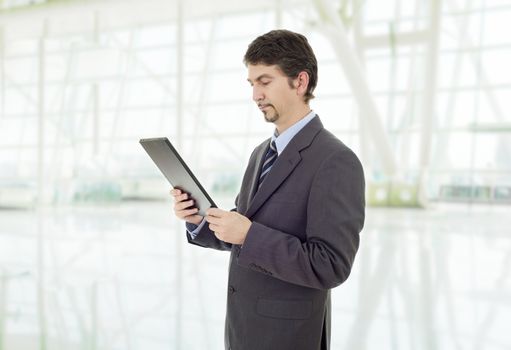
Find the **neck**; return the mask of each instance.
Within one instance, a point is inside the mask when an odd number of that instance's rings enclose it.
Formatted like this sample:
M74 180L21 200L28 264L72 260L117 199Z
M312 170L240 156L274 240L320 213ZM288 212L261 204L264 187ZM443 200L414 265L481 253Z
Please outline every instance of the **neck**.
M281 134L290 127L302 119L309 114L311 110L309 105L307 104L302 106L298 109L294 111L290 114L288 118L279 118L279 120L275 124L277 130L279 134Z

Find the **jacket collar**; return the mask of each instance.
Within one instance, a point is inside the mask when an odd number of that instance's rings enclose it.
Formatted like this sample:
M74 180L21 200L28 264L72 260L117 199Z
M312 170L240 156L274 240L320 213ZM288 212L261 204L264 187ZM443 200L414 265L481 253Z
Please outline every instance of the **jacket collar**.
M264 156L268 148L268 141L266 147L260 147L257 152L255 172L251 181L250 197L249 202L250 203L245 216L250 217L254 215L257 211L265 202L278 188L293 171L301 161L301 157L300 152L304 149L310 146L318 132L324 127L317 114L289 143L283 152L279 156L273 165L264 182L258 190L258 182L260 171Z

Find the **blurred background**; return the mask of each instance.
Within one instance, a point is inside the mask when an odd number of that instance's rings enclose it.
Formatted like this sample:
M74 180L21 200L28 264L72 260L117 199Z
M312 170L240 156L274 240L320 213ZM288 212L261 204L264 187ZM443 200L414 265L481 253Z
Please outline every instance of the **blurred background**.
M367 217L360 248L350 279L333 291L332 349L368 350L377 349L511 349L511 341L511 77L511 0L278 0L274 1L216 0L0 0L0 349L55 350L222 349L228 254L185 244L184 227L173 215L168 184L137 142L140 138L168 136L222 209L231 209L251 150L273 132L253 102L242 58L249 43L258 35L278 27L305 33L319 60L319 85L311 105L326 126L358 154L365 168L367 188Z

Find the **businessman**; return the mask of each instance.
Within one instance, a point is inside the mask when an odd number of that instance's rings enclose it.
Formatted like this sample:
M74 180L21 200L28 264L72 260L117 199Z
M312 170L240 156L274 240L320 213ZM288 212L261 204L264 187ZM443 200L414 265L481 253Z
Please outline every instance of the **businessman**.
M188 241L192 244L231 252L229 268L227 306L225 329L225 348L235 350L322 350L330 348L330 289L342 284L349 276L359 244L359 234L363 227L365 212L363 169L356 155L336 137L324 128L319 118L309 107L317 81L317 61L308 41L303 35L285 30L274 30L256 38L249 46L244 57L254 101L267 121L275 125L274 134L254 149L249 160L233 211L210 208L206 217L199 216L190 195L177 189L172 190L175 216L186 221Z

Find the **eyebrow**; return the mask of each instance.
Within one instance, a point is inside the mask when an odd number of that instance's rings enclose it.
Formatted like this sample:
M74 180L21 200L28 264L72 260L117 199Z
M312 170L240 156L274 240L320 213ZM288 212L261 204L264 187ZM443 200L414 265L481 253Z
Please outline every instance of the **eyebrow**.
M266 78L271 79L275 78L271 75L264 73L266 74L263 74L259 76L254 80L257 81L261 81L261 80ZM252 82L250 78L247 78L247 80L249 83L253 83Z

